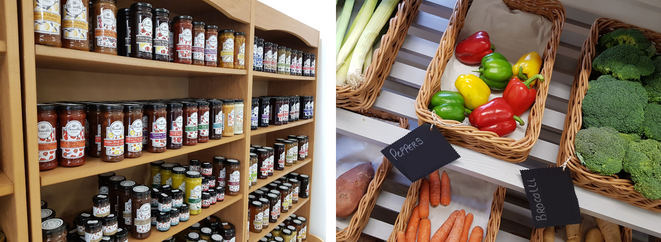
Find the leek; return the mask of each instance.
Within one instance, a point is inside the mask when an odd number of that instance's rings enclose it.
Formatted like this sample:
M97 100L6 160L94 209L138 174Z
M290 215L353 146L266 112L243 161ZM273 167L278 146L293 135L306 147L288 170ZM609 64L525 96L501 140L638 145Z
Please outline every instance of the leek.
M347 74L349 67L349 62L346 62L337 70L336 75L336 85L338 86L342 86L346 85ZM347 58L349 59L352 57L353 53L353 51L352 51Z
M349 35L353 30L356 24L356 18L361 15L365 6L367 2L364 2L356 16L356 17L354 17L353 21L344 37L343 35L342 45L345 43Z
M374 48L372 47L370 47L369 51L367 53L364 63L362 71L362 73L364 73L372 62L372 57L374 52ZM350 58L349 58L347 59L352 59ZM348 68L347 69L348 71Z
M376 6L377 0L367 0L364 7L363 11L360 15L356 17L355 21L357 22L354 28L350 33L350 35L347 40L342 46L337 56L336 65L336 72L347 59L348 54L353 50L357 43L358 39L368 23L373 13ZM355 55L352 57L355 58Z
M355 0L346 0L341 13L340 14L339 18L336 23L336 54L338 53L341 47L343 38L347 29L348 24L353 10L353 6L355 2Z

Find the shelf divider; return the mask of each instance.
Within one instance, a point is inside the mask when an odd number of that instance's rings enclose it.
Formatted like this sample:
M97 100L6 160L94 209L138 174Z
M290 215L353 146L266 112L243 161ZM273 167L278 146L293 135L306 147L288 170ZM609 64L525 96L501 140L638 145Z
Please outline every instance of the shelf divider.
M0 197L3 196L9 195L14 193L14 185L13 183L4 172L0 170Z
M286 129L306 124L311 123L312 123L314 119L309 119L305 120L301 120L293 122L291 122L285 125L269 125L269 127L260 127L256 130L251 130L250 132L251 136L254 136L268 133L272 132Z
M281 177L282 177L310 163L313 160L310 158L308 158L302 161L298 161L297 164L293 164L293 165L288 167L286 166L284 170L280 171L276 170L274 170L274 175L270 176L266 179L257 179L257 184L253 186L249 189L249 193L251 193L256 190L264 186L265 186Z
M7 50L7 46L6 41L2 40L0 40L0 53L5 53Z
M252 75L253 75L253 81L314 81L316 77L298 76L284 75L282 74L270 73L254 71Z

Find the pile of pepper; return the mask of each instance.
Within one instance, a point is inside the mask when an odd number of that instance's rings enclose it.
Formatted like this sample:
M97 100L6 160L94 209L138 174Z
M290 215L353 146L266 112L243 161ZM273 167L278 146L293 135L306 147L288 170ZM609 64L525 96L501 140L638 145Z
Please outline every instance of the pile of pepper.
M532 87L538 79L544 81L543 76L539 74L542 62L541 57L535 52L531 52L522 56L514 65L510 64L506 57L499 53L495 52L495 47L491 44L488 33L484 31L479 31L460 42L456 47L455 56L462 63L468 65L480 65L478 69L473 72L479 73L479 77L472 74L459 75L454 84L459 92L441 90L432 96L429 107L433 111L441 118L463 122L469 113L468 119L471 125L483 131L491 131L500 136L504 136L513 132L516 128L517 123L524 125L523 121L519 116L531 107L536 97L536 89ZM489 100L492 90L504 90L502 97Z

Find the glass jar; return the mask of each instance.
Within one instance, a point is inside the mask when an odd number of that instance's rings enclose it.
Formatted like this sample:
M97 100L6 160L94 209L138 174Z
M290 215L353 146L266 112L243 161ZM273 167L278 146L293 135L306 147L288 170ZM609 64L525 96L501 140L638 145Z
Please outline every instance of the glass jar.
M130 56L131 48L131 36L130 13L130 8L123 8L118 10L117 15L117 32L118 36L117 41L118 41L117 48L119 56Z
M170 62L174 62L174 55L176 51L174 47L174 35L173 22L171 19L168 23L170 32L169 34L168 45L168 52L169 50L168 61Z
M130 15L131 29L136 31L131 31L131 49L133 50L130 55L134 57L145 59L152 59L152 55L153 51L152 47L153 41L153 36L152 5L148 3L136 2L131 5Z
M91 219L86 221L85 226L85 236L84 234L85 241L93 242L97 242L101 240L103 235L102 230L102 225L99 220L93 219Z
M114 236L115 240L115 242L128 242L128 234L129 230L128 229L118 228L118 229Z
M188 221L190 217L190 208L188 204L184 203L180 208L178 208L180 213L179 214L179 221L184 222Z
M106 104L102 106L102 123L101 127L103 140L102 143L102 152L100 157L102 161L113 162L117 162L124 159L124 119L123 106L116 104Z
M293 96L289 98L289 122L291 122L298 121L297 106L297 100L299 99L298 96Z
M281 230L281 232L283 240L286 242L295 242L294 233L292 230L285 228Z
M257 153L250 153L250 185L252 186L256 185L257 181L258 173L262 174L261 173L261 172L258 165L258 157Z
M297 204L298 203L299 193L300 182L296 179L289 179L288 181L291 185L292 183L292 202L293 204Z
M251 103L251 123L250 121L251 126L251 130L256 130L258 127L259 120L258 122L259 116L259 98L252 98Z
M291 60L291 52L292 52L291 48L286 48L285 51L285 75L290 75Z
M275 125L281 125L283 124L282 120L282 116L284 113L283 106L283 102L281 98L279 97L271 97L270 100L270 110L271 108L270 115L270 124Z
M267 199L265 195L264 197L258 199L259 202L262 203L263 207L262 208L262 214L261 212L262 218L262 227L264 228L268 228L269 224L270 210L270 203L268 199Z
M311 62L310 57L310 53L304 53L303 56L303 76L310 76L310 68Z
M158 198L158 211L161 212L170 212L172 208L172 197L169 195L165 193L161 193Z
M273 53L272 46L273 44L270 42L265 42L264 45L264 52L263 67L263 71L269 73L271 72L272 66Z
M193 34L194 38L192 47L193 59L193 65L204 65L205 31L205 22L193 22Z
M208 100L210 109L209 120L211 123L209 138L213 140L217 140L221 139L223 131L223 102L219 100L213 99Z
M171 191L172 203L172 207L175 208L179 208L182 206L184 199L184 194L183 190L179 189L174 189L172 190ZM181 167L177 167L175 168L179 168Z
M170 29L169 24L169 10L162 8L156 8L153 12L154 25L153 26L153 56L154 60L156 60L168 62L170 50L169 49Z
M107 172L98 175L98 182L99 194L103 194L107 195L109 194L110 178L116 175L115 174L114 172Z
M126 135L125 142L125 157L130 158L136 158L142 156L142 141L143 137L142 130L143 132L142 122L143 110L142 105L138 104L124 104L124 117L125 129L124 131Z
M279 199L277 195L273 193L269 193L265 195L268 202L270 210L266 215L264 219L269 221L271 223L276 223L279 216L279 210L280 208Z
M184 106L180 103L175 102L171 102L167 104L166 112L167 110L167 120L168 128L167 132L168 136L166 149L180 149L182 146L183 124L183 112L182 107Z
M267 179L268 177L268 169L269 171L268 164L268 151L264 149L259 149L255 150L256 154L257 154L258 160L258 165L259 171L257 175L258 180L259 179Z
M253 191L251 194L255 195L256 199L252 199L255 200L256 200L260 198L265 198L266 196L264 192L260 190L255 190L257 191Z
M288 124L289 122L289 116L290 106L289 97L281 97L283 105L282 124Z
M102 121L101 110L102 103L86 103L86 109L87 107L86 116L87 127L89 130L89 134L87 140L88 144L85 151L85 154L92 157L100 157L101 153L101 125Z
M170 212L161 212L157 214L157 221L156 228L158 231L165 232L169 230L170 228Z
M176 54L174 54L174 63L192 64L192 55L193 33L193 26L192 22L193 18L190 16L185 15L181 15L174 18L173 22L174 26L173 30L174 36L174 43L176 43Z
M150 162L151 177L150 175L150 183L153 188L158 188L160 185L161 179L160 166L165 162L161 161Z
M166 104L162 103L149 103L145 108L148 118L147 126L149 131L149 139L147 151L154 153L161 153L166 151L167 135L167 119Z
M74 223L77 229L77 232L79 236L83 236L84 238L85 232L85 225L88 220L92 218L91 212L82 212L75 218Z
M206 209L210 207L211 203L211 194L207 192L202 192L202 209Z
M43 208L42 210L41 208L41 220L42 222L55 217L55 211L51 209L47 208Z
M219 187L225 187L226 170L225 166L226 158L222 156L217 156L213 157L213 173L217 178L217 182L216 186Z
M301 135L302 136L297 136L296 138L298 141L299 146L298 155L298 160L301 161L306 159L307 158L307 154L308 140L307 136Z
M263 71L264 67L263 63L264 61L264 44L263 39L255 37L257 41L256 42L256 46L255 50L256 54L256 65L257 69L254 70L256 71Z
M118 200L119 209L118 214L121 214L123 219L120 221L123 221L119 223L121 227L128 230L131 226L131 196L130 198L131 191L137 182L128 180L120 182L120 188L118 194L119 199Z
M79 166L85 163L84 149L85 143L84 135L85 111L85 106L81 104L59 104L58 109L58 122L60 126L57 130L58 134L60 148L58 154L58 158L59 166Z
M277 73L280 74L285 74L286 68L285 69L287 55L286 50L288 49L284 46L280 46L278 47L277 56Z
M268 154L268 176L273 176L274 174L274 157L275 153L273 148L269 147L264 147L263 149L267 150Z
M287 151L292 153L292 162L293 164L297 164L298 158L298 154L299 148L298 139L294 138L289 138L288 140L292 142L293 145L291 149L293 150L289 150Z
M152 188L150 191L150 195L151 201L150 199L150 204L152 208L157 210L158 202L158 195L161 193L159 188ZM152 213L152 217L155 218L156 214L157 213Z
M170 163L166 163L162 164L160 169L161 177L161 186L165 185L169 185L172 186L172 172L174 168L174 164Z
M301 96L301 103L304 105L301 105L300 109L303 114L300 119L311 119L313 118L314 108L314 101L312 96Z
M200 235L201 240L209 241L211 239L212 229L208 227L202 227L200 230Z
M285 146L285 153L286 151L285 160L285 166L292 166L294 163L294 149L295 145L292 140L284 140L283 143Z
M63 0L61 5L62 9L62 48L76 49L85 51L89 51L88 28L88 12L89 0ZM41 14L35 14L35 20L38 18L44 16ZM43 4L43 2L38 0L39 4ZM37 30L35 27L35 33Z
M271 232L274 237L274 241L279 242L284 242L283 238L281 237L282 235L281 230L282 232L282 227L280 227L279 225L275 227Z
M210 242L223 242L223 239L221 235L219 234L212 234L210 238Z
M200 161L196 159L193 159L189 161L189 166L188 170L190 171L194 171L201 172L201 163Z
M302 76L302 71L303 53L302 51L298 51L297 54L297 73L296 71L297 76Z
M169 195L171 194L172 187L173 186L165 184L167 185L162 185L160 189L163 192L161 193L165 193Z
M240 188L240 169L241 171L240 163L238 160L234 159L227 159L226 167L227 171L227 179L226 194L231 196L235 196L239 194Z
M198 104L194 102L182 102L184 111L184 116L186 119L185 129L185 134L183 137L183 144L189 146L197 144L198 140Z
M174 226L178 225L180 220L179 219L180 214L178 209L173 207L170 213L170 226Z
M53 169L58 166L58 162L56 158L57 144L57 128L58 118L56 110L56 105L50 104L37 104L38 137L39 159L39 170L42 171Z
M203 101L197 101L198 107L198 142L201 143L205 143L209 141L209 114L210 110L209 106L209 102Z
M110 211L111 213L115 213L118 211L119 207L118 205L119 201L119 197L120 183L126 180L127 179L123 176L119 175L120 176L113 176L109 179L108 194L107 193L110 203Z
M107 216L102 219L101 218L102 223L102 227L103 235L106 236L110 236L114 235L117 231L118 227L118 219L113 212Z
M205 162L201 164L201 174L204 176L211 176L213 172L213 168L212 164L208 162Z
M217 187L216 190L216 197L217 202L221 202L224 201L225 193L225 187L223 186L221 187Z
M94 12L94 27L95 25L94 33L95 41L93 41L94 47L94 52L115 55L117 55L117 34L116 30L117 28L116 23L117 9L115 4L116 0L99 0L94 2L93 6Z
M234 34L234 65L233 69L245 69L245 44L246 42L245 33L241 32L238 32Z
M278 188L281 194L281 198L280 196L281 202L281 212L283 213L287 213L289 210L290 205L289 204L290 191L288 187L283 185L282 185L278 187Z
M310 187L309 184L310 180L309 176L304 174L300 174L297 180L301 181L300 182L299 191L299 197L302 198L307 198L309 197L310 189L309 191Z
M234 111L235 115L234 130L234 135L244 134L243 133L243 127L244 115L243 117L244 109L244 104L242 99L235 99L234 102Z
M252 232L257 233L261 233L262 229L263 221L263 205L261 202L257 201L252 201L250 205L250 213L251 215L249 220L250 222L249 231Z
M289 75L295 76L296 74L297 58L297 54L296 56L297 51L295 50L290 50L290 54L291 60L289 71Z
M281 143L274 143L274 159L277 159L277 162L274 161L274 170L284 170L284 169L286 162L286 148L285 144Z
M46 1L40 1L34 0L34 32L35 44L49 45L52 46L61 47L62 45L60 34L61 21L60 10L60 0Z
M208 192L210 196L211 205L215 205L217 202L217 193L215 189L210 187L209 191Z
M286 180L293 179L297 179L299 175L299 174L295 172L292 172L288 173L285 177L288 179Z
M63 220L58 218L52 218L42 222L42 234L44 242L67 242L67 234L66 227Z
M204 66L210 66L217 67L218 65L217 59L218 45L218 26L214 25L206 25L205 32L205 38L206 38L204 50Z
M234 100L230 100L226 99L221 101L223 101L222 107L223 111L223 136L233 136L234 134L235 113Z
M151 210L150 199L151 201L150 191L147 186L140 185L134 187L131 194L131 210L133 221L131 229L131 236L136 239L144 239L149 237L151 233Z
M235 239L235 235L236 231L234 225L230 223L224 222L222 224L222 228L221 228L223 239L226 241L234 241Z
M234 30L222 30L220 34L220 39L222 44L222 48L220 52L221 60L220 67L230 68L234 68Z
M189 206L190 214L195 216L201 212L202 200L201 202L202 196L202 181L201 174L196 171L188 171L186 174L185 187L186 185L185 194L185 198L186 202Z
M291 209L293 205L293 185L290 183L286 182L281 185L287 187L289 191L287 198L288 201L287 201L289 209Z
M311 63L310 66L310 76L313 77L315 76L315 54L311 53L310 56Z
M260 104L259 105L259 127L268 127L270 118L270 98L268 97L263 97L259 98L259 100Z

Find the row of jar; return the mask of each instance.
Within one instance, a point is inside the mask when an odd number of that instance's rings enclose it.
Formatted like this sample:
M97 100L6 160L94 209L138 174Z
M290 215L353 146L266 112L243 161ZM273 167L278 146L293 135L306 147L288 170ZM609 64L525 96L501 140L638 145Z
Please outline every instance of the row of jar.
M252 97L251 130L255 130L259 127L267 127L270 125L282 125L302 119L312 119L314 111L314 100L313 96L261 96L261 97Z
M295 214L292 214L284 220L284 222L277 225L272 230L259 240L261 242L287 242L289 241L296 242L307 241L307 232L308 222L306 218Z
M200 222L192 225L174 236L162 241L165 242L185 241L198 242L228 242L235 241L236 230L233 224L225 221L221 221L218 217L211 215Z
M235 159L228 159L223 156L214 156L213 163L209 162L202 162L199 160L190 160L189 165L182 165L178 163L165 163L161 161L150 162L150 167L149 182L153 188L166 186L184 191L187 190L189 185L197 183L200 187L200 192L209 192L209 198L204 199L204 194L197 196L203 199L202 203L208 203L214 196L221 201L224 199L224 195L235 196L239 194L240 190L240 162ZM200 177L190 177L192 172L196 172ZM196 211L191 214L197 214Z
M264 42L264 40L255 36L253 47L253 70L257 71L282 74L287 75L315 77L315 54L311 53L306 53L269 42Z
M34 0L34 29L35 43L40 44L117 55L187 64L222 67L240 69L245 69L245 33L231 30L219 30L217 25L207 25L203 22L193 22L193 18L187 15L177 16L170 22L169 10L162 8L152 8L152 4L140 2L133 3L130 8L117 9L115 0L62 0L42 1Z
M280 217L291 210L294 204L298 204L300 198L309 198L309 190L305 189L301 189L301 183L298 178L305 175L292 174L288 174L275 182L260 188L249 195L249 209L248 213L249 223L249 231L259 233L264 229L268 227L270 223L276 223Z
M308 156L308 150L309 140L307 136L303 135L298 136L294 135L289 135L287 139L277 138L272 147L264 147L257 145L251 145L250 150L250 164L249 168L250 174L250 186L256 185L258 179L266 179L270 176L274 176L274 170L283 170L287 166L291 166L298 163L296 161L304 161ZM308 178L306 178L305 183L309 182Z
M185 145L189 146L207 142L211 139L220 139L224 136L243 134L243 100L217 99L186 99L184 100L158 100L159 102L140 101L128 102L90 102L68 103L38 104L38 134L40 170L48 170L61 166L79 166L84 164L86 155L93 157L100 157L101 161L112 162L121 161L125 158L134 158L141 157L144 150L154 153L161 153L169 149L178 149Z

